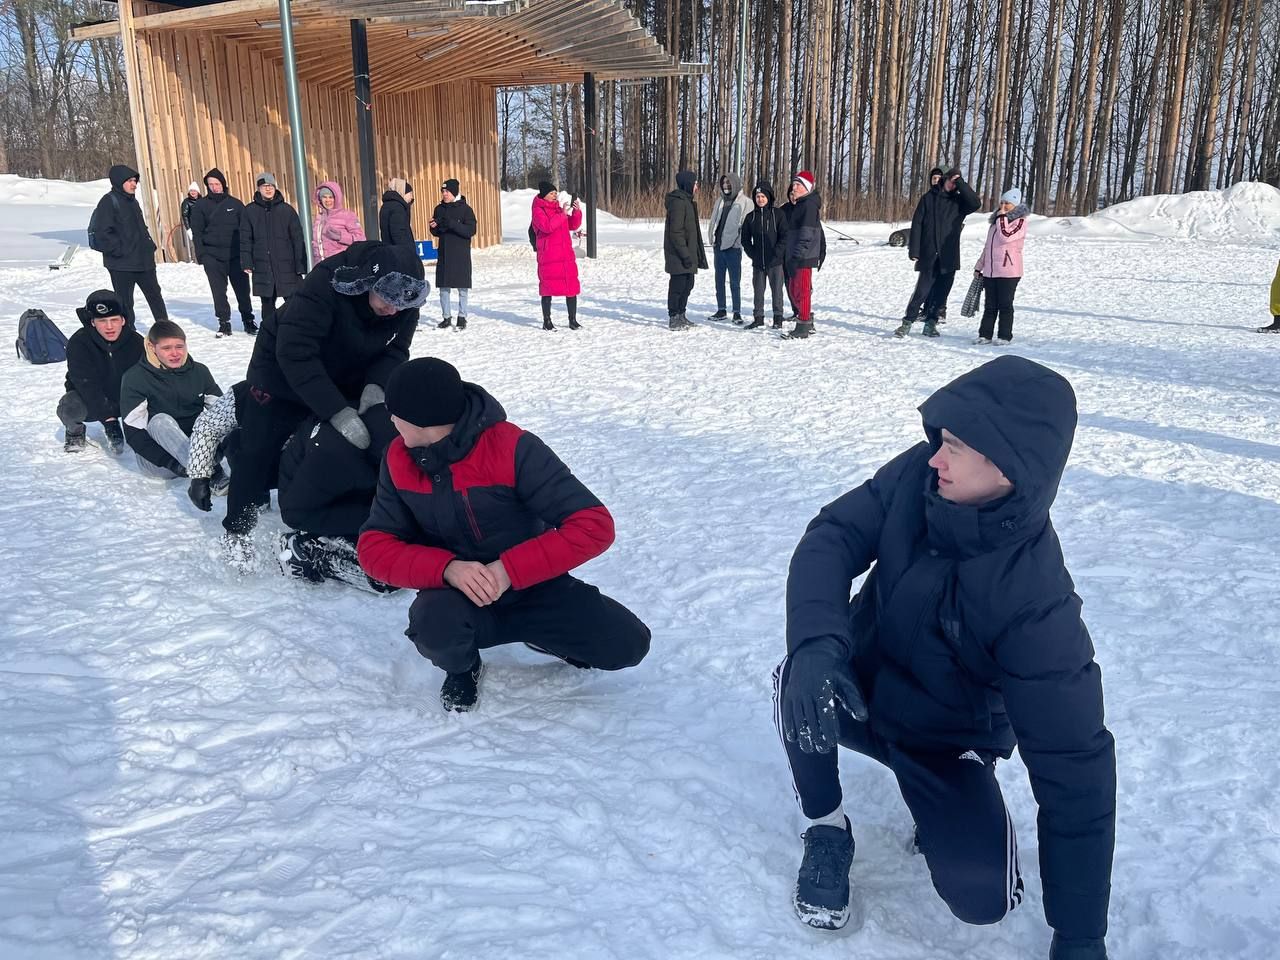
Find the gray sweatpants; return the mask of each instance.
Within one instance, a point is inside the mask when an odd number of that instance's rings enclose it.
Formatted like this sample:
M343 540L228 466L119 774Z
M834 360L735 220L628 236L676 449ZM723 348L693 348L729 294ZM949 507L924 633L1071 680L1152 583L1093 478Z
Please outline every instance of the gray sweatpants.
M149 418L146 429L149 434L177 461L186 467L190 458L190 440L173 417L167 414L159 414ZM136 455L140 470L144 476L155 478L170 479L178 476L166 468L157 466L140 455Z

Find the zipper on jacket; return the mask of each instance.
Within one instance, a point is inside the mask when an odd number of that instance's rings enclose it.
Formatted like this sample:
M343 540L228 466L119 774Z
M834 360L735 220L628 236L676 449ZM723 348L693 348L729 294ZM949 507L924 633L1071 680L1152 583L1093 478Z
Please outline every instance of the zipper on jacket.
M472 533L478 545L484 539L481 532L470 502L469 495L464 492L460 494Z

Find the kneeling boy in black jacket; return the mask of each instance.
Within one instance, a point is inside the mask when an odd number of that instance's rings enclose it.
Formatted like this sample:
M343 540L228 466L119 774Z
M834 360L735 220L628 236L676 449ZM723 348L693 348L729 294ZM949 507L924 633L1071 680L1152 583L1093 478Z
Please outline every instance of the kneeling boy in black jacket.
M57 407L57 415L65 428L65 452L81 452L86 446L86 421L102 422L109 452L115 455L122 453L125 443L119 420L120 385L125 372L137 363L143 354L143 338L135 329L120 301L111 290L97 290L87 297L85 306L76 310L84 329L74 332L66 347L67 363L66 390Z
M793 906L808 925L835 929L847 922L853 839L842 805L836 744L871 757L892 769L916 825L917 846L928 862L935 888L956 916L975 925L997 922L1022 899L1015 833L993 770L1018 745L1039 807L1039 849L1046 918L1055 931L1050 960L1104 960L1115 818L1115 743L1104 723L1101 675L1049 514L1070 451L1077 419L1074 392L1061 375L1025 359L1008 355L981 366L936 392L920 407L927 439L889 462L870 480L823 508L805 532L792 559L787 588L787 656L775 676L776 710L801 807L810 821ZM851 583L870 568L870 573L851 604Z

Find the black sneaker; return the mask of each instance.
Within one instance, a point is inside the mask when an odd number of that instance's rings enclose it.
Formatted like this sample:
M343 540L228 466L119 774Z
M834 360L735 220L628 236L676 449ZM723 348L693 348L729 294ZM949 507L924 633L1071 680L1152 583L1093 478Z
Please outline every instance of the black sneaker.
M834 930L844 927L848 923L850 894L849 873L854 854L855 844L846 818L844 829L830 826L812 826L802 836L804 843L804 853L796 884L793 903L796 914L803 923L816 928Z
M108 451L113 455L119 456L123 452L125 445L125 439L119 421L108 421L103 423L104 432L106 437Z
M755 316L750 324L746 325L743 329L756 329L764 326L764 321L762 316ZM776 326L781 326L781 323Z
M772 323L772 329L778 330L783 328L784 321L782 315L775 314Z
M737 325L742 325L743 321L741 314L739 312L735 311L732 316L732 322Z
M229 320L220 320L218 323L218 330L215 336L219 338L229 337L233 335L233 331Z
M64 445L64 452L71 453L76 453L83 452L86 447L86 428L82 424L78 430L67 428Z
M442 686L440 694L442 707L447 712L467 712L476 705L478 698L478 684L483 671L483 662L478 658L474 668L458 673L448 673Z
M210 491L213 496L226 496L229 491L230 479L229 475L220 464L214 466L213 471L209 479Z
M256 336L259 330L258 326L254 319L251 317L242 320L244 330L246 334L252 337Z
M1256 332L1261 333L1276 334L1280 334L1280 315L1276 315L1271 324L1267 326L1256 328Z
M467 325L467 320L465 316L458 316L456 324L456 330L465 330Z
M560 655L529 642L523 643L527 648L536 652L562 661L578 669L591 669L590 664L570 657Z
M445 329L450 327L452 323L452 317L446 317L437 324L437 329Z
M726 311L722 310L718 310L717 312L709 316L708 319L712 321L723 321L729 318Z

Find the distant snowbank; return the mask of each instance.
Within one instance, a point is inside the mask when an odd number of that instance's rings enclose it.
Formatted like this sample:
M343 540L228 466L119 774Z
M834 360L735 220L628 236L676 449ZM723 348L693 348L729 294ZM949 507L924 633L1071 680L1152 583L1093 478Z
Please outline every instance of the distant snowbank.
M520 234L526 232L530 222L532 203L538 192L534 188L502 192L501 211L504 236L511 234ZM601 210L597 212L597 225L616 225L626 222L609 213ZM561 201L567 203L570 195L568 191L561 191Z
M12 174L0 174L0 204L30 205L95 206L102 195L111 189L109 181L105 179L88 182L72 182L57 180L31 179Z

